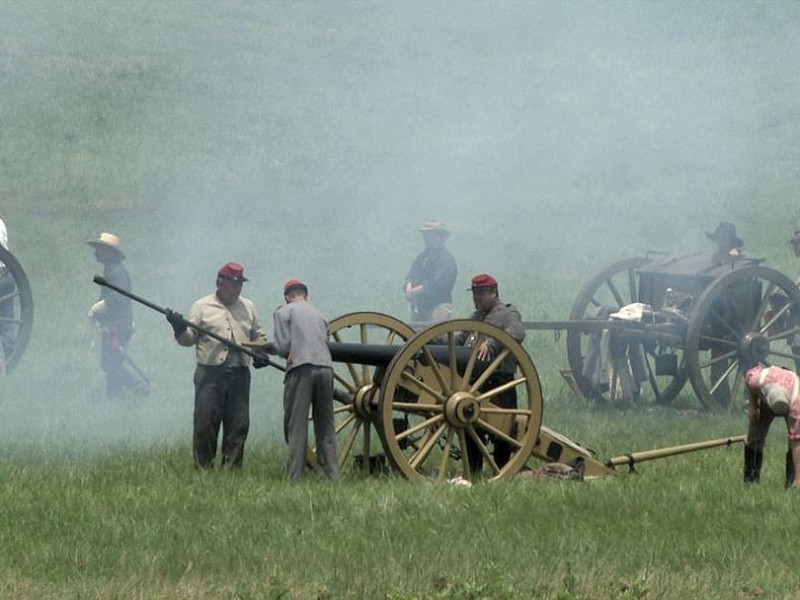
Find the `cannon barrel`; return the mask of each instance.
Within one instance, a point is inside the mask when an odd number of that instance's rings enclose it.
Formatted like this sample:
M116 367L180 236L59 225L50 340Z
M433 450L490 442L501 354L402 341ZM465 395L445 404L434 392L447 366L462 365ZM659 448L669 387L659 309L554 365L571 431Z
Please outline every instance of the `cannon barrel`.
M331 353L332 361L337 362L354 363L379 367L386 367L398 352L402 350L404 346L394 345L367 344L328 342L328 346ZM426 361L426 351L428 351L436 362L449 366L450 360L449 348L445 345L429 344L417 352L415 357L422 362ZM457 347L454 349L457 363L457 369L461 372L465 368L473 351L470 347ZM489 362L476 360L475 373L480 373Z

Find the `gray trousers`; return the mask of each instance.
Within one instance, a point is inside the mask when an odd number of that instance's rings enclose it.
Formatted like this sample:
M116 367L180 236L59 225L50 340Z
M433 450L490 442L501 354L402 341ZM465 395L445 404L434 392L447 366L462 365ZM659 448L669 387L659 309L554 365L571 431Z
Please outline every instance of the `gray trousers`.
M336 481L339 477L337 444L333 408L333 368L310 365L302 365L287 371L284 383L284 434L288 449L287 477L292 480L301 479L305 467L308 442L308 420L310 411L312 416L318 463L327 477Z

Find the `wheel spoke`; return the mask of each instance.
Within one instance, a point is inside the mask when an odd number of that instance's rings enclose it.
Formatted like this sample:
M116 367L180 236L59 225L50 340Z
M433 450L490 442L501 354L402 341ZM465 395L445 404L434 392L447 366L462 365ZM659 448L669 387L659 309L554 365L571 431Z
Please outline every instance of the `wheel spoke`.
M347 416L336 426L335 430L337 435L342 431L351 423L356 419L357 419L357 415L352 412Z
M621 307L625 305L626 301L622 297L612 279L606 279L606 284L617 304L617 307Z
M431 426L444 419L443 414L437 414L396 435L397 441L402 441L414 434Z
M463 385L466 385L470 380L477 360L478 350L479 343L476 343L472 348L465 371L463 377Z
M358 388L352 383L348 381L338 373L335 370L333 374L335 380L345 387L350 394L355 394ZM348 367L352 367L351 363L347 363Z
M454 332L450 331L447 335L448 358L450 367L450 372L451 376L449 389L452 390L456 389L458 381L458 374L456 350L456 340Z
M425 461L436 444L442 433L446 430L448 426L446 422L442 422L434 431L429 430L426 435L421 448L410 458L409 463L416 470L418 470L421 464Z
M454 431L453 427L448 428L446 439L440 458L437 476L436 478L437 482L442 482L446 478L448 465L452 448L452 443Z
M444 395L449 395L450 389L443 375L438 362L434 359L429 347L427 345L423 347L423 352L434 375ZM454 368L453 364L450 368Z
M752 320L747 329L750 331L754 331L759 330L759 324L768 307L770 298L775 291L777 285L771 281L766 290L762 296L761 302ZM762 332L766 331L766 327L759 331ZM791 305L788 301L786 306ZM782 309L781 313L782 315L784 311Z
M509 444L515 446L518 450L521 446L518 440L510 436L501 430L496 428L483 419L478 418L475 423L480 426L480 428L497 438L502 440Z
M500 385L484 393L478 395L475 399L482 400L488 400L500 394L517 387L522 384L526 383L526 379L522 377L517 379L516 379Z
M723 325L730 335L736 338L740 337L741 332L734 329L729 322L725 320L721 314L716 310L712 310L710 316L711 320Z
M790 338L796 335L800 335L800 326L798 326L771 336L767 336L768 341L772 342Z
M737 357L737 351L731 351L721 355L712 356L711 360L699 364L699 368L702 370L717 364L724 361L726 362Z
M392 406L396 410L417 414L430 413L442 413L444 409L443 405L418 403L400 402L394 402Z
M475 444L485 459L490 465L494 472L499 472L499 469L493 457L489 451L487 446L480 437L472 425L465 428L469 436Z
M360 428L364 422L358 421L349 433L339 453L339 465L340 469L344 468L345 463L349 457ZM337 436L339 432L342 430L337 430Z
M472 385L469 390L471 394L473 393L485 384L488 379L502 363L509 353L509 349L505 348L498 355L490 364L486 369Z
M366 468L369 470L369 458L371 455L371 433L372 427L369 422L364 422L363 425L364 432L362 440L362 454Z
M738 361L733 361L728 366L723 373L717 380L715 384L710 388L710 392L713 394L720 389L720 387L723 383L727 383L728 378L733 371L734 370L739 368Z
M411 374L406 371L404 371L401 376L403 385L402 387L413 393L418 393L417 389L432 396L443 403L446 399L446 396L441 391L433 389L433 388L424 382L417 379Z
M472 480L472 474L468 459L467 440L467 433L465 429L461 428L458 431L458 437L462 460L462 469L463 477L468 480Z
M730 340L732 339L714 337L709 335L703 335L699 337L701 341L710 343L719 346L737 347L739 343L735 340Z

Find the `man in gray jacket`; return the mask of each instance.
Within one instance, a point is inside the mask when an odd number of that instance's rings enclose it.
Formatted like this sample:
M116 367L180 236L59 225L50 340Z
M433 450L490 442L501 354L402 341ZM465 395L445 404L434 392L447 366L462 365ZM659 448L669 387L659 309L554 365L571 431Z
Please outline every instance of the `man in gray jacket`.
M504 303L499 299L498 283L491 275L484 273L471 278L471 289L475 310L470 319L488 323L501 329L521 343L525 336L525 330L522 324L520 312L514 305ZM487 380L480 391L485 391L495 389L513 380L517 367L516 362L509 355ZM502 468L509 460L513 449L509 444L499 439L492 439L493 447L493 457L498 467ZM515 388L511 388L496 395L492 401L496 406L507 409L517 409L517 394ZM483 456L470 437L467 441L467 455L471 472L476 473L482 468ZM478 347L477 359L484 362L492 360L497 354L496 341L485 338ZM465 346L472 347L479 341L473 336L460 340ZM484 443L491 437L482 433Z
M306 285L298 279L290 279L284 287L285 304L274 311L274 348L277 354L286 358L286 373L284 383L284 434L288 449L287 477L292 481L302 478L305 465L308 442L308 417L311 410L319 466L330 480L337 480L339 476L338 457L333 408L333 373L331 355L327 343L329 332L327 319L308 301L308 290Z

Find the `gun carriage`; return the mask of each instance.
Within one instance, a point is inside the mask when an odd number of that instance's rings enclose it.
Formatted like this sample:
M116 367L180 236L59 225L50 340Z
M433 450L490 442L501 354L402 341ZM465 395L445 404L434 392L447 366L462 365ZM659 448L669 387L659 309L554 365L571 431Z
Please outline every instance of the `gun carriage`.
M19 361L27 346L30 338L33 321L33 300L28 279L21 265L11 252L0 246L0 375L14 368Z
M743 436L618 456L605 461L597 460L589 450L542 425L542 391L537 369L524 348L504 331L486 323L470 320L450 320L415 333L407 324L380 313L354 313L331 320L331 351L334 367L337 431L340 449L339 462L343 472L356 466L371 471L389 466L412 480L425 481L475 480L477 474L472 472L465 455L469 439L484 458L482 478L493 482L515 478L533 456L548 463L567 463L577 466L587 479L609 475L619 466L742 441ZM492 375L507 359L516 363L517 370L512 380L495 384ZM506 464L496 464L491 449L493 440L502 440L512 448ZM517 408L503 408L494 403L499 394L510 389L516 390ZM478 343L488 339L495 351L487 362L478 360ZM314 452L309 451L309 463L315 464ZM465 347L462 342L472 339L473 345Z
M579 292L567 321L547 322L528 321L523 324L528 329L566 331L569 374L580 393L592 400L609 402L622 399L668 405L679 393L688 379L702 407L713 411L726 411L742 393L742 368L751 363L778 364L794 369L800 366L800 342L798 320L800 313L800 293L797 284L779 272L762 265L763 259L732 257L722 264L715 264L707 253L677 258L630 258L612 264L584 285Z

